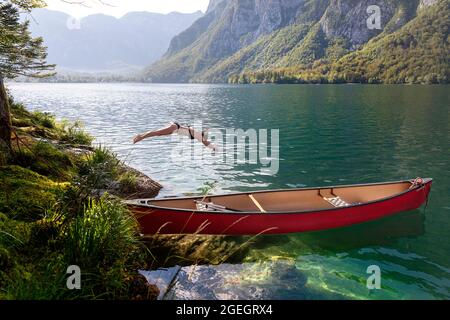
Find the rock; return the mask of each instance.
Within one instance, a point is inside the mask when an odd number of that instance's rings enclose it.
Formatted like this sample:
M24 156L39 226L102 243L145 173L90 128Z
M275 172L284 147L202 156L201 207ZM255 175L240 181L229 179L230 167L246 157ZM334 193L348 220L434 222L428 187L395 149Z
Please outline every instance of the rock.
M143 173L123 163L119 163L118 177L122 176L126 174L130 174L134 176L135 182L131 188L124 188L118 180L112 180L107 183L107 188L104 189L94 190L93 195L100 196L107 192L108 193L124 198L151 198L157 196L160 190L163 186ZM64 145L60 144L59 146L65 148L70 154L78 156L93 154L94 148L89 146L81 146Z
M86 155L91 154L94 150L94 148L90 146L84 146L80 145L76 146L70 145L68 146L64 144L60 143L59 142L59 146L64 147L66 151L76 156Z
M284 295L294 296L298 299L304 298L306 290L305 287L307 280L306 276L295 267L294 261L284 260L278 260L259 263L227 264L215 265L190 266L181 268L173 282L173 285L165 295L165 299L187 300L253 300L272 299L277 296L279 291L284 291Z
M207 14L214 10L217 6L219 4L223 1L225 0L210 0L209 3L206 13Z
M181 268L180 266L176 266L171 268L160 268L156 270L152 271L139 270L139 273L145 277L150 285L153 285L157 287L159 291L157 298L158 300L162 300L167 292L170 288L174 280L177 276Z
M382 0L362 0L358 1L332 0L320 22L323 31L328 38L342 37L348 40L352 48L357 48L366 43L368 40L382 32L385 26L392 18L396 10L396 5L392 3ZM380 6L382 30L370 30L367 26L367 19L369 16L367 12L367 8L372 5Z
M136 185L129 190L124 189L120 187L120 183L112 184L111 187L110 192L114 194L118 195L124 198L149 198L156 197L163 186L143 173L127 165L122 164L120 170L121 174L130 173L136 177Z
M187 82L194 72L200 72L219 60L231 55L240 49L250 44L263 35L268 34L294 21L297 9L305 0L252 0L246 1L228 0L226 1L213 1L206 15L195 22L191 27L172 39L171 43L165 57L167 61L162 60L151 66L145 73L147 78L156 81ZM173 62L179 60L182 65L182 72L169 71L165 68L179 67L178 63Z
M131 300L155 300L159 297L160 292L159 288L155 285L147 282L145 276L137 274L129 283L130 289L129 295Z
M241 1L232 0L234 1L228 1L221 11L218 19L225 23L218 25L221 31L216 33L216 38L210 42L211 48L208 53L210 55L222 57L243 47L251 43L261 36L267 34L292 22L295 17L296 10L304 0L286 0L282 1L274 0L263 0ZM222 1L215 1L210 7L216 9Z

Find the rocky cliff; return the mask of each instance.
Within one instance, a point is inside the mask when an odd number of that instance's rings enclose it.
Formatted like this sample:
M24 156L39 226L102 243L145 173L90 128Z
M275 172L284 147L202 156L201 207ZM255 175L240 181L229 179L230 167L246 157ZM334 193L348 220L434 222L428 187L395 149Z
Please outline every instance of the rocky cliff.
M317 61L336 61L344 56L362 49L371 42L398 32L421 13L438 4L444 9L442 15L448 13L448 0L268 0L217 0L211 2L206 14L189 28L172 40L168 51L162 60L158 61L147 69L145 75L146 80L157 82L226 82L231 75L247 71L309 65L310 67Z

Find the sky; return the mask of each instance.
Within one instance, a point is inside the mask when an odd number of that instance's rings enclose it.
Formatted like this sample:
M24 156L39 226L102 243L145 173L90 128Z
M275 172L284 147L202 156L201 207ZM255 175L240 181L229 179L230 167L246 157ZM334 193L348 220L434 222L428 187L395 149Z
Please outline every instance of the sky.
M205 12L208 6L209 0L45 0L47 4L47 9L61 11L69 14L74 17L79 18L93 14L102 13L108 15L114 16L119 18L128 12L137 11L146 11L158 13L167 13L175 11L185 13L191 13L200 10Z

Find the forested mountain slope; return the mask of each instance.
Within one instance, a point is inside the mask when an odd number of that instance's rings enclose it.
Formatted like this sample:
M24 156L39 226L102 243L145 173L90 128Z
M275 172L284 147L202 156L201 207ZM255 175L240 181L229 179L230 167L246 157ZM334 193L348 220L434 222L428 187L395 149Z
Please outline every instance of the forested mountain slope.
M424 83L447 82L449 78L449 0L352 0L288 0L284 1L266 0L218 0L211 4L207 13L189 28L173 39L166 55L147 69L145 73L145 80L156 82L346 82ZM368 28L367 21L372 13L367 8L373 5L380 7L381 29Z

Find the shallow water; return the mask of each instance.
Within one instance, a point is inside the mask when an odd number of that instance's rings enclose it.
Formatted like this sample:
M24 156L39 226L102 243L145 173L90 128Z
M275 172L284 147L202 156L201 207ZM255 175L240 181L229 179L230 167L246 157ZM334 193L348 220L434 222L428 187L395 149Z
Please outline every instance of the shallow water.
M52 112L59 118L84 121L87 130L97 137L97 141L114 149L123 160L161 182L165 186L160 196L177 195L195 192L206 182L218 181L215 192L223 192L347 184L406 179L422 176L435 178L428 207L394 216L383 220L336 230L293 235L259 237L252 246L245 260L250 262L280 259L293 263L301 276L281 278L272 282L277 285L264 298L329 298L450 299L450 92L447 86L364 86L356 85L328 86L302 85L264 86L108 84L30 84L10 83L9 87L16 99L31 109ZM219 154L213 155L207 150L191 159L186 157L182 147L190 146L189 140L170 137L150 139L136 145L130 143L133 134L162 126L173 120L198 125L201 118L203 126L215 129L279 129L279 148L269 143L272 151L279 151L279 171L275 174L261 173L262 164L235 164L222 162ZM380 290L368 290L366 285L368 265L379 265L382 277ZM228 152L234 147L227 144L221 150ZM301 289L292 290L296 280ZM265 286L270 286L270 281L266 279Z

